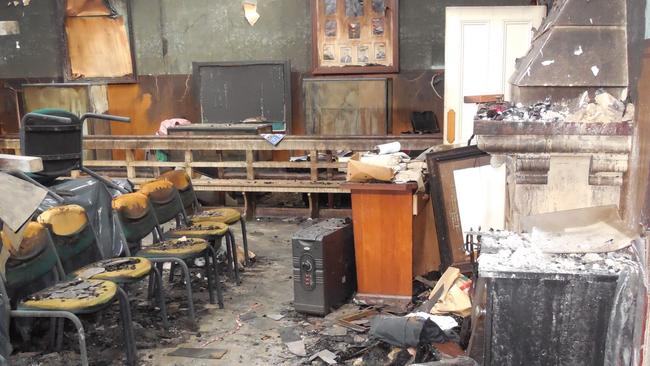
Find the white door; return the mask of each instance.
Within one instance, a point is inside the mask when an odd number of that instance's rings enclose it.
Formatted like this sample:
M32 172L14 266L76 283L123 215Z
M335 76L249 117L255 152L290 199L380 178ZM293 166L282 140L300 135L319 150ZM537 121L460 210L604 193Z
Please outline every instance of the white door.
M515 59L524 56L529 48L532 36L532 28L539 28L546 11L545 6L492 6L488 7L446 7L445 63L445 92L444 97L445 119L444 130L446 143L464 143L471 137L473 130L473 118L476 112L476 105L463 103L465 96L497 94L504 94L509 101L510 88L508 81L515 69ZM455 141L448 141L448 115L450 110L455 111Z

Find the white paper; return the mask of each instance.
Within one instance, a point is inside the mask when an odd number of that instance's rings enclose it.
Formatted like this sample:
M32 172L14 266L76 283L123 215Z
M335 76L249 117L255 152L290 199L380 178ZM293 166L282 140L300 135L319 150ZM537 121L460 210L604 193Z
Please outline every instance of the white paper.
M375 146L375 150L379 155L395 153L400 151L401 150L401 146L400 142L396 141L397 142L393 142L379 145Z
M466 232L479 227L483 230L494 229L505 229L506 176L505 164L497 168L490 165L464 169L454 170L454 177L455 186L462 231Z
M435 323L444 331L452 329L459 326L458 322L454 318L450 316L439 315L435 315L424 312L417 312L415 313L411 313L406 315L406 317L419 317L425 319L429 319Z

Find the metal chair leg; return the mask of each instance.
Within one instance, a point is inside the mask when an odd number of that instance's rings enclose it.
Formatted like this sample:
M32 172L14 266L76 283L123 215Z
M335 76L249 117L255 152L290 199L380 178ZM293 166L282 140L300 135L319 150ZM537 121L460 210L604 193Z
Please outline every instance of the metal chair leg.
M214 272L214 281L217 292L217 301L220 309L224 309L223 298L223 293L222 293L220 277L218 269L218 265L217 256L216 252L215 247L209 247L212 258L212 268ZM221 238L219 238L219 243L221 243Z
M242 216L239 221L240 221L242 233L243 246L245 255L245 262L244 262L246 266L250 265L249 251L248 249L247 234L245 221L245 217Z
M159 262L171 262L178 265L183 273L186 284L186 288L188 300L188 307L190 315L191 322L196 326L197 325L194 306L192 294L191 281L190 272L188 267L186 263L182 260L178 258L167 258L159 260Z
M175 263L171 263L169 277L169 282L172 283L174 278L175 272L176 266L175 268Z
M57 321L56 330L56 340L55 349L58 353L62 350L63 346L63 344L64 322L62 318Z
M51 349L55 349L56 345L56 338L57 322L58 318L50 318L50 325L48 333L49 343L50 350Z
M82 366L89 366L88 360L84 329L82 324L78 317L73 313L62 311L43 311L21 310L14 310L10 312L10 316L14 318L52 318L50 317L64 318L70 320L75 326L77 330L80 352L80 357Z
M152 271L154 275L156 283L156 289L155 293L160 309L163 326L165 329L169 329L169 323L164 293L162 274L160 269L156 266L159 265L162 267L162 263L152 264Z
M233 260L232 249L231 245L230 236L226 233L225 238L226 236L226 257L228 268L228 275L232 280L234 277L234 271Z
M148 277L147 298L149 301L153 298L155 291L155 286L157 286L157 282L155 278L155 274L154 269L156 265L156 263L152 264L152 269Z
M230 245L232 254L232 258L234 271L235 281L236 285L240 285L241 282L239 274L237 255L237 249L235 240L234 236L230 230L228 228L227 235L230 240Z
M205 261L204 268L204 272L207 277L208 284L209 300L210 304L215 304L215 298L213 281L212 276L213 278L213 271L211 267L210 260L211 254L210 256L209 250L212 246L208 246L208 249L205 250L203 256Z
M122 328L124 340L124 344L126 353L127 365L131 366L135 366L137 360L135 338L132 322L130 305L127 294L119 285L117 288L117 292L120 308L120 315L122 324Z

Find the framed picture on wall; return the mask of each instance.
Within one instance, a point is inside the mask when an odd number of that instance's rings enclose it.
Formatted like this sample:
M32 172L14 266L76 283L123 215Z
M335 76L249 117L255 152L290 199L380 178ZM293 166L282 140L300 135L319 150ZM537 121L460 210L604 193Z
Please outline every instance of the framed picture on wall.
M313 26L312 39L312 70L315 75L332 74L358 74L381 73L394 73L399 71L399 61L398 16L399 0L312 0L312 20Z

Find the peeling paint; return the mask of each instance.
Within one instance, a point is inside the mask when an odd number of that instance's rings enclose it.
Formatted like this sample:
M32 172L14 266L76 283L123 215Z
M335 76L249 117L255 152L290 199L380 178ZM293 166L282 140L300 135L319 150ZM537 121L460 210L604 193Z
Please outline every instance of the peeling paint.
M599 73L600 69L599 70L598 66L595 65L591 67L591 70L594 76L597 77Z
M578 56L583 54L583 50L580 44L574 51L574 55Z

